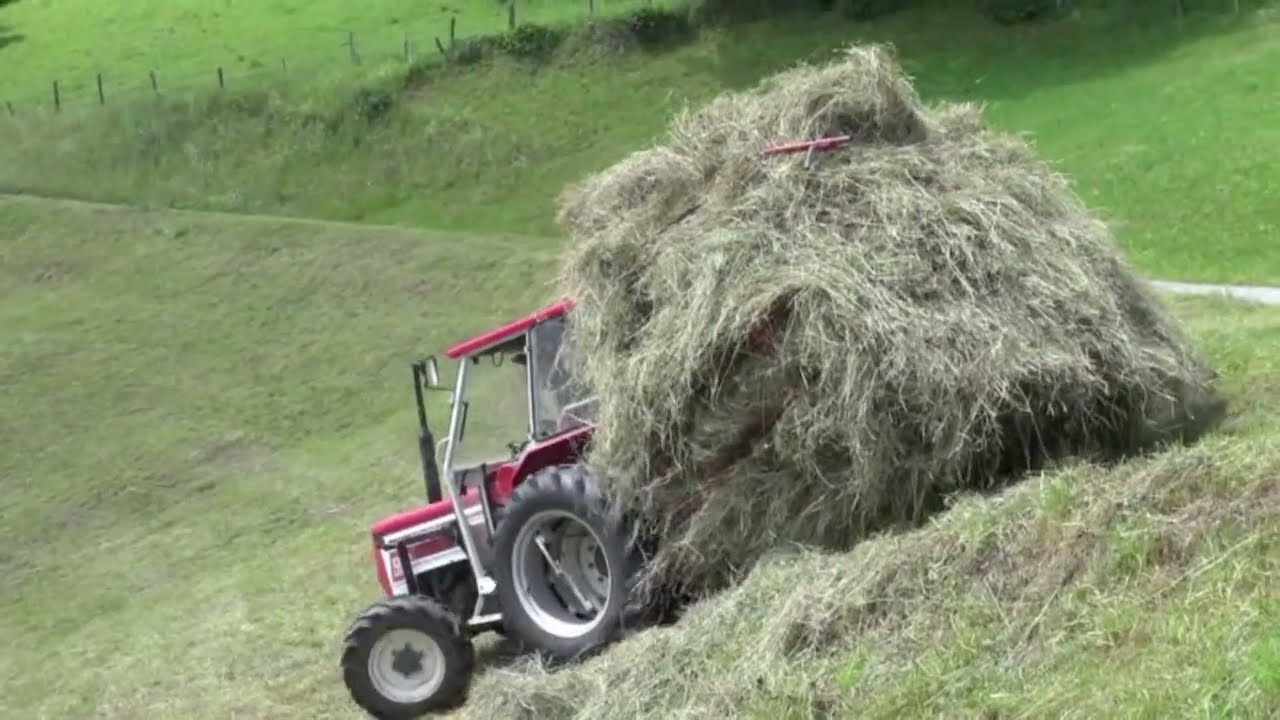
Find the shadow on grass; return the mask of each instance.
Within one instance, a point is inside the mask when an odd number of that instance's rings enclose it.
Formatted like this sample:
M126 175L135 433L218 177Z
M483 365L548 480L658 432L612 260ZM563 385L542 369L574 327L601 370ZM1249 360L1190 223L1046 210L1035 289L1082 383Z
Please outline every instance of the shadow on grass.
M904 69L915 78L917 88L925 98L991 101L1021 98L1046 87L1076 83L1124 71L1152 62L1186 43L1231 31L1250 21L1259 9L1273 5L1269 0L1241 4L1239 15L1231 12L1229 2L1220 10L1189 11L1181 20L1166 6L1082 11L1069 16L1010 28L982 18L966 7L925 8L896 14L874 24L860 26L821 17L800 15L787 20L788 33L779 35L777 23L751 23L726 27L720 32L713 62L715 76L728 87L743 90L765 77L802 61L823 61L840 48L855 42L885 42L895 45Z
M513 666L520 660L532 656L526 652L514 641L501 635L494 634L495 640L476 650L476 662L478 670L499 669Z
M0 51L9 46L25 40L25 35L13 32L11 27L0 25ZM0 6L1 8L6 0L0 0Z

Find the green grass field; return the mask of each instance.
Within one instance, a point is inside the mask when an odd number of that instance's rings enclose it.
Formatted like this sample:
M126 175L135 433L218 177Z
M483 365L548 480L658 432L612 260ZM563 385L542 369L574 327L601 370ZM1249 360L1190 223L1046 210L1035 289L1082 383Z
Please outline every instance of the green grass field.
M403 224L427 228L555 236L554 200L564 185L607 165L662 133L670 113L729 88L742 88L801 59L820 59L847 42L869 39L894 42L926 98L973 100L987 104L990 121L1001 129L1030 135L1044 157L1072 176L1085 199L1112 222L1137 268L1163 278L1280 284L1280 207L1269 190L1280 181L1280 125L1272 121L1280 85L1280 32L1269 9L1237 19L1195 16L1178 28L1160 16L1126 23L1097 13L1010 31L958 9L905 12L872 24L802 16L708 31L701 41L655 56L640 54L549 66L507 64L429 73L406 89L400 64L373 67L311 87L172 102L158 110L149 103L51 118L43 113L0 122L0 190L76 198ZM388 115L371 124L353 118L349 107L357 87L384 87L395 100Z
M508 61L423 73L407 86L398 62L344 67L309 86L46 114L0 118L0 192L0 248L0 647L0 718L357 718L336 669L341 632L378 591L367 545L367 523L422 501L408 362L547 299L558 247L553 201L562 186L651 141L674 110L859 38L893 41L926 97L983 101L998 128L1032 134L1041 152L1074 178L1084 198L1111 221L1137 269L1163 278L1280 284L1279 124L1280 42L1274 11L1235 18L1193 15L1182 25L1095 15L1006 30L960 10L907 12L868 24L798 16L713 30L670 51L531 65ZM598 659L555 675L490 656L461 718L1144 717L1271 718L1280 698L1280 310L1209 299L1168 299L1222 377L1232 414L1224 427L1199 445L1109 469L1073 466L1030 479L1000 497L968 497L924 528L871 540L848 554L783 556L673 626L629 638ZM326 47L297 39L345 30L347 4L135 3L133 7L18 0L0 6L0 88L111 61L144 71L160 57L197 67L226 52L265 62L270 53ZM479 392L467 455L500 448L517 413L500 367ZM463 0L416 10L423 28L456 11L460 25L506 22L497 3ZM408 3L364 3L356 31L402 38ZM362 86L388 90L391 112L372 124L352 117L349 104ZM538 0L546 20L565 19L582 3ZM624 4L597 0L599 13Z
M351 612L375 595L365 527L380 515L421 502L408 362L491 324L492 316L522 312L546 291L522 282L525 269L549 263L547 249L527 239L404 232L290 222L199 217L8 200L0 202L0 232L7 238L0 280L0 385L8 411L1 416L0 476L6 480L0 515L6 541L0 559L0 637L0 717L225 717L233 710L272 717L279 702L302 718L326 700L339 718L349 715L332 677L334 642ZM477 416L472 437L497 436L494 419ZM68 672L77 680L53 693L51 672ZM67 562L69 552L92 563Z
M329 66L350 66L349 33L355 34L357 56L364 64L403 58L405 40L409 38L411 54L437 55L434 38L447 38L452 18L459 36L496 32L508 27L507 4L489 0L462 0L426 4L409 0L372 0L365 2L278 0L255 2L176 0L157 2L106 3L89 1L8 0L0 6L0 101L52 103L51 83L59 81L68 104L97 104L96 75L101 72L110 94L152 92L148 73L154 70L168 91L213 86L219 66L234 83L271 74L277 81L283 64L295 72L311 73ZM588 15L588 0L534 0L516 5L519 22L553 23L571 22ZM643 0L592 0L597 15L606 16L643 6Z

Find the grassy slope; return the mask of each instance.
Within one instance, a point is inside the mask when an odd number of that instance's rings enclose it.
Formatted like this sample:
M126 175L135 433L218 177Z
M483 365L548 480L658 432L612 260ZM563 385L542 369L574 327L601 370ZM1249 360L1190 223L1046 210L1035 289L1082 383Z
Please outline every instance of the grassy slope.
M0 393L22 413L0 415L0 522L6 541L0 560L0 717L355 717L335 673L336 638L352 614L376 594L363 535L364 521L419 500L404 360L414 348L432 348L544 297L521 281L525 267L545 267L551 258L533 241L173 213L115 210L37 201L0 201L0 231L8 237L0 277ZM1224 434L1195 449L1116 471L1071 470L1028 485L998 502L968 500L933 528L868 544L848 557L810 558L759 572L739 590L694 611L686 623L626 642L602 660L549 680L527 667L481 677L468 717L516 717L519 703L619 717L690 709L694 716L807 717L817 703L850 702L874 716L999 708L1044 716L1138 714L1254 717L1277 692L1277 568L1275 478L1280 472L1280 312L1199 299L1175 305L1226 377L1237 415ZM680 659L656 665L650 652ZM475 437L497 430L476 424Z
M523 281L525 269L549 260L536 241L114 210L0 200L0 391L6 411L0 414L0 535L0 646L0 717L225 717L234 710L256 717L282 702L301 718L323 701L345 710L332 676L334 643L351 613L376 593L362 532L367 520L420 502L407 363L416 352L437 352L445 343L492 325L491 313L523 312L546 292ZM498 429L477 414L472 436L493 436ZM518 403L502 406L517 422L522 416Z
M0 198L0 390L11 412L0 414L0 577L0 717L355 717L334 672L336 634L374 592L361 524L419 499L405 360L506 314L526 309L545 294L523 279L550 261L551 240L122 210ZM1257 717L1280 701L1275 477L1280 476L1280 311L1189 299L1174 306L1228 378L1237 413L1226 433L1197 448L1112 472L1072 469L1026 485L999 502L969 500L928 530L873 542L846 557L800 559L759 573L739 590L697 609L684 624L629 641L593 664L547 679L528 667L481 677L469 717L518 716L517 707L601 710L606 717L685 710L696 716L806 717L825 707L884 717L906 714ZM1086 34L1068 25L1009 36L970 25L962 48L942 22L911 14L865 28L803 20L738 28L661 58L616 58L596 67L533 73L503 67L433 77L379 129L347 128L334 137L262 127L261 111L210 113L201 104L157 119L150 111L3 125L0 183L11 189L404 222L550 235L549 199L561 184L649 139L682 97L701 98L863 33L897 40L927 94L989 99L996 123L1037 133L1039 146L1078 178L1086 195L1121 222L1122 238L1143 269L1170 276L1277 282L1274 124L1266 120L1278 52L1273 23L1172 41L1167 29ZM338 95L297 101L328 112ZM476 423L473 438L499 432Z
M1122 243L1142 271L1169 278L1280 284L1280 209L1268 190L1280 181L1280 127L1273 120L1280 91L1280 40L1273 11L1263 11L1229 28L1221 19L1193 18L1180 29L1153 21L1123 23L1096 15L1018 30L999 29L962 10L907 12L873 24L799 17L717 31L697 43L654 57L636 55L552 68L507 65L431 74L410 90L401 90L402 69L393 65L367 71L398 95L391 116L371 126L352 119L334 133L302 125L307 114L341 118L354 79L268 95L254 94L230 103L176 102L160 113L146 106L51 119L44 114L0 121L0 164L0 189L63 196L400 223L435 228L555 235L552 201L564 185L652 140L685 101L700 102L727 88L740 88L801 58L816 58L853 39L894 41L926 97L988 102L991 122L1003 129L1031 134L1043 155L1072 175L1086 199L1115 223Z
M460 36L496 32L507 27L507 6L492 0L460 0L427 4L410 0L366 0L357 4L344 0L263 0L247 3L171 0L152 2L103 3L92 0L14 0L0 3L0 100L11 100L25 107L31 102L52 103L50 83L59 80L67 103L96 103L95 74L102 72L113 103L121 90L150 90L148 71L156 71L169 92L197 84L206 89L214 80L215 67L222 66L233 84L241 84L243 75L278 75L283 59L294 72L349 64L348 31L356 34L357 50L365 63L401 57L406 36L418 53L435 54L434 37L447 38L450 18L455 18ZM519 20L544 23L570 21L587 15L587 0L538 0L518 5ZM642 6L642 0L596 0L598 14L610 14Z

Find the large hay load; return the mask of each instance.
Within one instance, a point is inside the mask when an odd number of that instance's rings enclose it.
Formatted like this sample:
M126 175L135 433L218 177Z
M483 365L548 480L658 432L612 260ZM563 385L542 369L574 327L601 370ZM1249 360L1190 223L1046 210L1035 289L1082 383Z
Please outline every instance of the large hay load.
M642 510L664 540L641 588L696 594L722 588L779 540L841 548L886 524L918 518L951 489L989 486L1068 454L1104 460L1203 432L1219 413L1211 372L1118 253L1106 226L1091 216L1066 183L1018 139L984 128L978 109L963 104L925 108L886 48L854 47L829 66L797 68L675 119L664 144L636 153L565 193L559 218L572 235L560 289L577 299L574 323L578 372L602 400L591 464L611 473L609 487L618 501ZM813 156L760 156L770 143L835 135L852 135L849 147Z

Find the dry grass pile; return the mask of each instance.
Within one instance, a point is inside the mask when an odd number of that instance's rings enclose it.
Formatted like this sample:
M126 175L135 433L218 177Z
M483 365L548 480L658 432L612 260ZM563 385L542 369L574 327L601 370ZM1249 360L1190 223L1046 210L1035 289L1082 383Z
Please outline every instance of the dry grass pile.
M633 155L566 192L559 217L572 236L560 288L578 300L574 321L578 372L602 399L592 463L613 473L609 486L619 502L644 511L664 541L642 587L699 594L725 587L779 540L839 549L890 523L918 518L951 489L989 485L1064 455L1111 458L1201 432L1217 413L1212 373L1119 255L1108 231L1023 141L984 128L978 109L964 105L924 106L889 52L873 46L852 48L831 65L797 68L675 119L663 144ZM830 153L761 158L760 149L777 142L844 134L854 136L851 146Z
M1199 445L1113 467L1066 467L991 499L969 496L925 529L874 537L847 553L789 553L765 558L741 585L690 608L679 624L637 633L595 659L549 674L533 660L478 676L464 716L479 718L709 718L1094 717L1149 713L1164 717L1204 714L1264 718L1280 687L1251 671L1250 664L1274 633L1275 593L1280 590L1280 492L1280 449L1274 427L1247 437L1216 436Z

